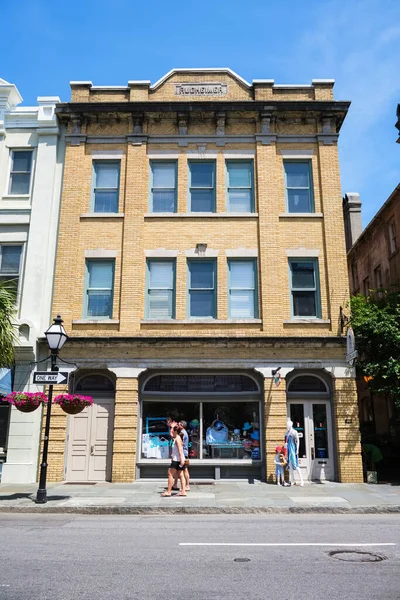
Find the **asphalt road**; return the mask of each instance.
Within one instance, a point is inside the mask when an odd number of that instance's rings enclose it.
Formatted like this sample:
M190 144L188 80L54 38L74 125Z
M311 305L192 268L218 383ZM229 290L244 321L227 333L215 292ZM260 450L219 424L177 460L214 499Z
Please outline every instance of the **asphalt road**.
M337 600L400 600L400 516L370 515L351 516L343 515L237 516L179 516L173 517L0 514L0 535L2 550L0 577L0 600L165 600L226 600ZM381 562L358 562L372 557L368 554L358 554L359 551L385 557ZM335 550L347 552L335 558L328 554ZM247 545L212 545L208 544L251 544ZM383 543L395 545L362 545Z

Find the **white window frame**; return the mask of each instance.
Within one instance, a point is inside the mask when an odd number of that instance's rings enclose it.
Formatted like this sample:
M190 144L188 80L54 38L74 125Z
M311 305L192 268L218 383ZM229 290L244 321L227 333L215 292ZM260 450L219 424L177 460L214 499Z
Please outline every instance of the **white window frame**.
M17 246L21 248L20 261L19 266L18 283L17 290L16 305L17 309L19 308L21 296L23 269L25 248L25 244L22 242L8 242L4 241L4 242L0 241L0 276L1 274L2 250L1 250L3 246Z
M17 148L10 148L9 153L9 163L8 178L6 190L6 196L15 197L27 197L31 195L32 189L33 176L35 165L35 148L29 147L19 147ZM12 185L12 179L14 158L14 154L20 152L31 152L31 165L28 191L26 194L16 193L12 193L11 189ZM16 172L19 173L29 173L27 172Z

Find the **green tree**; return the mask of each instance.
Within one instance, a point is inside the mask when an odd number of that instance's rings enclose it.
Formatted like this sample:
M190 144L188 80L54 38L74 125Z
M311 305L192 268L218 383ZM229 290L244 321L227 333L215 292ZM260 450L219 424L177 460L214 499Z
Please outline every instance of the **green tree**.
M12 321L16 311L15 306L15 284L11 281L0 281L0 367L12 367L14 360L14 344L16 340L15 330L13 326Z
M359 357L356 365L363 375L370 378L368 383L372 391L392 397L397 409L400 410L400 291L388 292L380 290L367 297L359 295L351 297L351 322L355 335Z

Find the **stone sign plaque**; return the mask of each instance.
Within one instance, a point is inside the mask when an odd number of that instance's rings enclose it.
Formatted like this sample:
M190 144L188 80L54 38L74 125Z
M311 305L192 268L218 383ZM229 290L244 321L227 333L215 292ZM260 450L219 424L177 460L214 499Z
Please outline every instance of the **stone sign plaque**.
M216 83L202 84L198 84L185 83L181 84L175 84L175 96L222 96L227 94L228 85L224 84Z

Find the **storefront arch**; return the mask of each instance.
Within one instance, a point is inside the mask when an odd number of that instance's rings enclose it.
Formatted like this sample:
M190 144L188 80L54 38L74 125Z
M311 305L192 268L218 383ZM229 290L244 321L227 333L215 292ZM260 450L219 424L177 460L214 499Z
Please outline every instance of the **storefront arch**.
M164 477L169 463L170 441L168 419L186 422L189 435L189 454L191 474L195 478L226 479L262 479L265 450L263 446L264 432L262 397L262 382L254 372L240 371L159 371L147 372L140 381L139 429L137 455L138 478Z
M111 481L114 419L115 405L115 376L107 370L99 371L80 369L71 375L70 386L70 393L93 397L93 404L77 415L68 417L68 430L66 454L66 480L71 482L98 481Z

